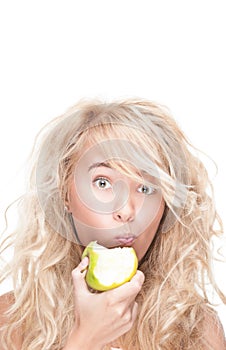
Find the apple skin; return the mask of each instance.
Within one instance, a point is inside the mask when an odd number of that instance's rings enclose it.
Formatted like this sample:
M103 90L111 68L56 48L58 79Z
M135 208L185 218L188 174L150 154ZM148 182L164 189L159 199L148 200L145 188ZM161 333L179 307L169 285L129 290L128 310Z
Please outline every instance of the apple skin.
M115 288L131 280L131 279L135 274L137 270L138 266L138 260L135 252L133 248L131 247L119 248L115 248L109 249L111 252L115 249L129 249L133 255L134 259L133 267L131 272L120 282L116 281L112 281L112 283L107 285L105 285L99 281L95 274L95 267L96 267L98 263L99 255L94 249L101 249L105 251L109 250L108 249L100 245L95 242L97 241L93 241L88 244L84 251L82 255L82 259L86 256L88 256L89 260L89 265L88 265L85 279L88 286L94 291L98 291L100 292L110 290ZM111 272L110 268L109 269L105 271L110 274ZM114 268L114 266L111 267Z

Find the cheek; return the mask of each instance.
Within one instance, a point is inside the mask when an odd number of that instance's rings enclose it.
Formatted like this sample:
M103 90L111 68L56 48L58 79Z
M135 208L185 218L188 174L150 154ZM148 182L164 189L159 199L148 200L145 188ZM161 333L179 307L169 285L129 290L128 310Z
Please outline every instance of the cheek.
M131 223L131 226L132 230L136 235L141 234L145 231L153 226L154 228L159 222L163 214L165 205L164 202L162 195L159 193L153 196L147 197L146 197L142 205L137 213L135 221Z
M94 228L104 228L104 227L108 228L109 226L109 215L104 215L100 213L99 213L95 210L90 208L87 204L83 202L77 194L74 188L73 187L70 193L69 209L77 223L85 224Z
M79 198L76 194L74 190L71 192L71 196L69 208L74 218L78 219L76 220L86 221L90 219L92 219L93 215L92 211L90 211L87 207Z
M144 223L149 226L152 222L156 220L156 219L159 215L159 212L161 212L161 199L158 198L153 200L152 199L151 203L147 203L144 205L143 206L139 212L138 211L137 219L142 222L146 222Z
M101 210L96 210L88 203L83 201L76 191L75 186L72 185L70 189L69 202L69 209L76 221L82 224L87 225L94 228L113 229L119 225L112 218L112 210L106 213ZM129 223L131 232L137 236L144 232L148 228L156 224L154 223L160 220L164 209L164 203L163 198L161 192L148 196L142 196L138 193L133 200L136 202L136 212L134 221Z
M151 226L152 222L155 226L155 223L159 223L163 215L165 207L165 202L162 196L156 199L156 200L151 207L150 205L149 212L149 223ZM146 211L146 215L148 215L147 213Z
M143 258L154 238L158 229L160 222L164 212L165 206L164 200L162 200L161 205L157 214L154 219L146 229L138 238L135 242L133 246L136 252L139 261Z

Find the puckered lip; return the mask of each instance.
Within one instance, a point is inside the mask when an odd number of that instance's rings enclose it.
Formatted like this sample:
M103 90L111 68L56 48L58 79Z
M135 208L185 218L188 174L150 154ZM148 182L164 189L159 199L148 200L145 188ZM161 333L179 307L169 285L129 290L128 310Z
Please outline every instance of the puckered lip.
M120 244L118 245L127 246L131 246L133 244L137 237L133 235L122 235L124 236L120 236L116 237L116 241Z

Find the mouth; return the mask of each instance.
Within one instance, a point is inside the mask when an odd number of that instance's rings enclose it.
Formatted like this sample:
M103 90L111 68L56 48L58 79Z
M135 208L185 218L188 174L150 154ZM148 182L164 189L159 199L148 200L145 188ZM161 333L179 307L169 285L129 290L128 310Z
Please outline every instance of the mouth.
M131 246L134 242L136 239L136 237L131 235L130 236L116 237L117 242L121 245L126 246Z

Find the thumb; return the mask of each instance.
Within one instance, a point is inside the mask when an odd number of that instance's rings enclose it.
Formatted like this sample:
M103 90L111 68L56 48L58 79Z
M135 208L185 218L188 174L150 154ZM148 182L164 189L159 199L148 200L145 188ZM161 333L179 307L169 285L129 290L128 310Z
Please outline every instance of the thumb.
M88 257L84 257L77 267L72 271L72 276L75 290L77 291L80 290L86 290L88 291L87 285L85 281L85 277L87 270L88 264L89 266L89 261Z
M89 264L89 259L86 255L81 261L79 265L78 266L79 271L80 269L80 273L82 273L86 272L87 268Z

